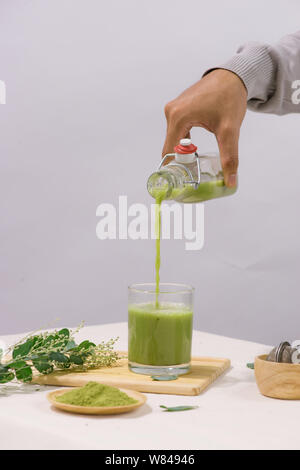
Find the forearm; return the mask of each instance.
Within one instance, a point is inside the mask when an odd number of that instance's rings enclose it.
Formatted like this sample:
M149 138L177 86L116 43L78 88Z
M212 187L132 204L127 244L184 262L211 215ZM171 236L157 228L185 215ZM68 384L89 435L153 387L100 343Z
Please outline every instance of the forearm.
M281 115L291 113L296 113L300 112L300 31L280 39L280 42L272 46L266 44L256 43L249 43L240 47L235 55L225 63L215 68L222 68L233 72L239 76L243 82L247 90L248 95L247 99L248 108L257 111ZM206 74L213 69L211 69L204 74Z

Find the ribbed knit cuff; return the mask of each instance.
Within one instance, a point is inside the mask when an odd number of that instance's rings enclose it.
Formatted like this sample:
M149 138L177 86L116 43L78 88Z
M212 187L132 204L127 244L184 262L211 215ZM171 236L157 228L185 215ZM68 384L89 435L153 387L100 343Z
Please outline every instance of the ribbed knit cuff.
M205 75L215 69L219 68L231 71L238 75L244 83L248 93L248 100L253 99L259 99L267 95L272 86L274 80L275 68L274 64L268 50L268 46L264 45L253 45L253 43L239 48L238 52L230 59L226 62L205 72Z

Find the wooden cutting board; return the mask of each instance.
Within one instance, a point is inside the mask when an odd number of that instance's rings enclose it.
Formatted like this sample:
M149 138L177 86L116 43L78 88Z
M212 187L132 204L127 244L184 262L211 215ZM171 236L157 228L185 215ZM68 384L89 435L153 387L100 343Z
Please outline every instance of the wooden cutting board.
M88 381L95 381L107 385L135 390L141 392L181 395L198 395L203 391L221 375L225 371L230 367L230 360L217 358L203 357L193 357L190 372L173 381L153 381L150 376L137 374L129 371L127 359L124 358L119 361L117 365L109 368L96 369L84 372L71 372L61 371L45 375L35 376L33 382L38 384L60 386L69 386L76 387L85 385Z

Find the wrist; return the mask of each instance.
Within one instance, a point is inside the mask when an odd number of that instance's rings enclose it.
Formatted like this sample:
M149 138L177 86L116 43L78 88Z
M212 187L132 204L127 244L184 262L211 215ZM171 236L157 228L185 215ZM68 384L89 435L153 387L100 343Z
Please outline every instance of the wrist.
M235 85L247 92L247 89L245 84L240 76L235 72L230 70L224 69L220 67L221 68L214 68L207 71L204 76L211 75L215 76L216 78L224 83L224 82L231 85Z
M274 65L268 50L268 46L257 44L251 44L239 49L239 52L226 62L218 67L206 71L204 75L217 70L222 70L230 72L236 75L243 83L247 91L247 100L258 97L260 93L261 88L268 88L273 78L275 72Z

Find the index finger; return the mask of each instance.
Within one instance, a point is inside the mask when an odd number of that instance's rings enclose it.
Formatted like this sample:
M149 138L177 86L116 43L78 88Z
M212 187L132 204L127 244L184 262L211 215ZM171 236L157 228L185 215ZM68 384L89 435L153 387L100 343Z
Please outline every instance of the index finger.
M190 131L192 126L185 123L179 118L173 118L175 117L169 118L166 114L167 122L167 132L162 152L162 157L169 153L174 153L174 147L179 144L180 139L185 138L190 138Z

